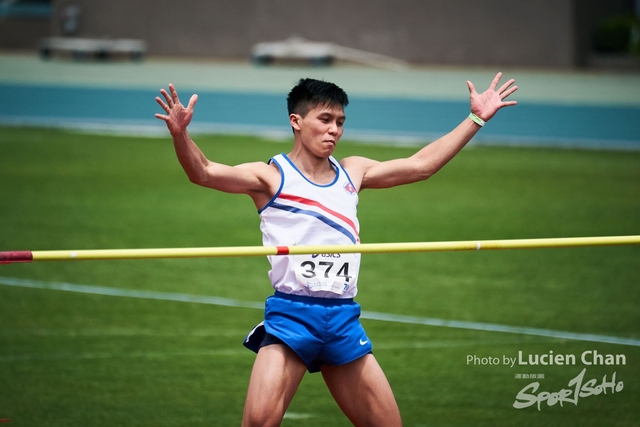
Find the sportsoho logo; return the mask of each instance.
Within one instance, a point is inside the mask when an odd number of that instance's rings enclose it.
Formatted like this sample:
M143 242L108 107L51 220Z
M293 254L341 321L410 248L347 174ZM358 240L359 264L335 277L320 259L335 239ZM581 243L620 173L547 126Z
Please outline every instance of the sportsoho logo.
M557 391L539 391L540 382L533 382L524 387L517 395L513 407L517 409L521 409L536 405L539 412L542 403L546 402L548 406L553 406L558 403L563 407L563 403L570 403L577 406L579 399L608 393L612 394L619 393L624 389L624 381L616 381L617 372L613 372L611 379L607 381L608 375L604 375L601 382L595 378L584 380L588 368L583 368L581 372L567 383L567 387ZM543 355L533 354L523 358L523 352L519 350L517 361L518 366L530 365L540 365L544 366L555 365L576 365L576 354L555 354L551 351ZM586 366L599 365L626 365L626 356L622 354L600 354L595 350L585 350L580 356L580 361ZM515 358L513 358L511 367L515 362Z
M564 406L565 402L578 406L579 400L588 397L608 394L612 395L622 392L625 384L620 379L616 370L601 377L593 378L587 373L587 368L585 367L558 390L547 391L540 381L534 381L523 387L516 395L512 406L517 409L524 409L535 405L538 411L542 410L543 402L549 407L557 405ZM466 358L466 364L476 366L502 365L508 368L526 369L526 373L515 373L515 379L523 379L536 380L545 379L545 373L539 372L540 368L555 366L573 366L580 364L587 366L626 366L626 356L622 354L602 354L594 350L585 350L580 355L570 354L559 354L552 351L542 354L525 354L519 350L516 357L506 355L485 357L469 354Z

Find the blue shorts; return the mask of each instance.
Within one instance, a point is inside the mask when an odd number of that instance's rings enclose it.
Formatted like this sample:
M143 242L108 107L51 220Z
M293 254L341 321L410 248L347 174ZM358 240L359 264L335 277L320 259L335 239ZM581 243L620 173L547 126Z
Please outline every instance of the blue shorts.
M267 299L265 306L265 320L254 328L246 337L243 345L257 353L261 346L266 334L276 337L297 353L306 365L309 372L318 372L322 364L343 365L372 352L372 346L359 320L361 306L352 299L334 299L297 296L277 292Z

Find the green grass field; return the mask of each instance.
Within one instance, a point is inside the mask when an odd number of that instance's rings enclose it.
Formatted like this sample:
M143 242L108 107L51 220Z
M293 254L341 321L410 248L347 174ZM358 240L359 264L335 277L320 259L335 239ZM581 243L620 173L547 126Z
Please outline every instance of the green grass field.
M240 345L245 335L262 317L260 309L7 286L22 278L43 284L57 283L221 297L259 303L272 292L267 278L268 262L262 258L55 262L0 265L0 419L11 419L10 426L239 426L253 354ZM0 251L260 245L259 219L249 197L222 194L190 184L178 164L169 139L101 136L52 130L0 128ZM637 426L640 418L640 347L516 334L363 319L375 353L393 386L406 426ZM640 234L640 153L468 147L431 180L403 188L362 192L360 200L361 236L363 243L556 237ZM640 246L569 249L374 255L364 255L358 299L365 311L640 339ZM306 376L282 425L289 426L349 426L317 374ZM558 392L585 368L587 379L623 381L622 391L580 398L577 405L568 403L516 409L512 406L519 391L536 380L541 391ZM267 159L290 145L256 138L210 136L196 138L206 155L229 164ZM414 149L342 143L335 157L357 154L381 160L410 155ZM576 365L504 366L502 356L516 357L521 350L524 356L550 353L577 356ZM626 356L626 365L583 365L579 355L588 350ZM468 365L468 356L500 358L499 365Z

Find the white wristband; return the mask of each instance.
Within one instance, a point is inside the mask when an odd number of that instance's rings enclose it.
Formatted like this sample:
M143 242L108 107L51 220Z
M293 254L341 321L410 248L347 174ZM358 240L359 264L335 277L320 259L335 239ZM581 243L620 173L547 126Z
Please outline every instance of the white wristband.
M470 113L470 114L468 117L477 124L482 127L485 123L485 121L473 113Z

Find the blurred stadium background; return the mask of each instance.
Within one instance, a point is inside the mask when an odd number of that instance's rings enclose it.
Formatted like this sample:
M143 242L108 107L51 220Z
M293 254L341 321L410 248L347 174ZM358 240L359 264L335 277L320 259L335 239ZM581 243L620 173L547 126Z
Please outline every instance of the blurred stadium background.
M190 187L176 162L163 124L154 118L158 89L174 82L184 102L193 93L200 94L192 130L205 151L227 162L255 161L287 149L290 136L283 97L298 78L308 76L334 81L349 93L348 124L339 156L357 153L381 159L405 155L451 129L468 113L467 79L483 90L498 70L518 80L517 107L501 111L455 161L427 184L362 195L361 219L367 242L555 237L640 233L640 2L636 0L510 2L505 0L300 2L268 1L4 1L0 10L0 250L249 245L260 244L255 212L246 200ZM406 426L519 425L637 425L640 369L638 247L508 253L372 256L363 265L367 287L359 297L365 311L395 315L395 321L364 321L398 397ZM259 303L269 292L265 260L230 259L0 266L0 420L23 426L138 425L238 425L252 356L238 346L247 329L260 319ZM523 375L543 375L541 390L558 391L580 372L581 366L508 369L502 366L468 366L465 357L560 353L578 355L592 348L603 354L626 354L627 366L589 366L586 379L617 375L625 384L621 394L584 398L579 404L518 410L511 407L516 393L529 382ZM347 425L318 377L307 376L284 425ZM290 41L292 36L323 44L323 55L256 56L258 43ZM413 316L414 324L398 322L399 315ZM186 294L195 296L189 304L175 302Z
M491 123L474 143L637 149L640 139L640 76L638 1L555 1L515 4L505 1L418 2L414 1L364 3L354 2L305 3L290 11L288 1L231 2L225 1L181 3L175 2L81 2L26 0L0 2L0 82L5 100L0 108L1 124L63 126L161 132L163 127L153 117L155 106L147 101L171 80L185 97L196 91L201 95L194 131L265 134L280 138L289 134L286 118L279 114L283 96L301 74L338 82L353 98L348 136L357 139L402 143L424 143L450 129L458 121L456 113L467 103L466 80L471 80L479 87L486 86L497 70L517 79L519 108L505 111L502 118ZM292 35L317 44L293 51L276 56L271 51L255 52L260 43L289 41ZM340 47L359 53L345 56Z

